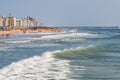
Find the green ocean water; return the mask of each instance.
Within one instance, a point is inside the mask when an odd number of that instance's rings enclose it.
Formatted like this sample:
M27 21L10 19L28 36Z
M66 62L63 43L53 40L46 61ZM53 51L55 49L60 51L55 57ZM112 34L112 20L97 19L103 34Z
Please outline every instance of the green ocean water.
M12 35L9 37L0 37L0 80L119 80L120 78L119 76L120 74L120 29L82 29L78 27L74 27L68 28L70 27L66 28L63 28L64 32L56 33L38 33L22 34Z

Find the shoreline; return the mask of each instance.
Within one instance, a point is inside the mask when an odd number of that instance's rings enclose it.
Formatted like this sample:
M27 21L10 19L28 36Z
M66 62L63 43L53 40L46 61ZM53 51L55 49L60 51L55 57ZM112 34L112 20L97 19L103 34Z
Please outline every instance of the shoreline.
M0 36L4 36L9 37L11 35L15 34L19 34L24 33L22 34L31 33L49 33L62 32L62 30L58 28L48 27L42 27L40 28L28 28L24 29L20 28L15 28L8 30L0 31Z

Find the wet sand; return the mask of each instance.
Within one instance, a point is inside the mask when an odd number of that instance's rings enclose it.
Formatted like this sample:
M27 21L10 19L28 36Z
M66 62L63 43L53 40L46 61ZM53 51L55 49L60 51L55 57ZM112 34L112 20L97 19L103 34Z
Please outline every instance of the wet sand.
M12 29L8 31L0 31L0 36L4 36L8 37L13 34L20 34L33 33L41 33L39 32L46 33L50 33L59 32L63 31L57 28L41 28L39 29Z

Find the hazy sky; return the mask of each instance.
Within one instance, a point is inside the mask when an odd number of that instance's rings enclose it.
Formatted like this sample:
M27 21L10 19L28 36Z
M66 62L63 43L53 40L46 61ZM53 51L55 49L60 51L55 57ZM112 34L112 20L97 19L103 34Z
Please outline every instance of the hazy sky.
M0 15L3 15L8 16L9 12L10 13L15 16L19 18L22 17L31 16L37 19L37 21L38 21L44 25L51 26L61 26L65 25L70 26L116 26L116 25L120 26L120 0L0 0Z

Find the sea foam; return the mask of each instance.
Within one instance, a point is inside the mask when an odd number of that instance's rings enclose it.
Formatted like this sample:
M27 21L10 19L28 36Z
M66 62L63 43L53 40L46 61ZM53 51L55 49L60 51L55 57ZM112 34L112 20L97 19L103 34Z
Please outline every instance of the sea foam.
M66 33L64 34L56 34L58 35L54 34L55 35L42 36L41 39L57 39L69 37L89 37L98 36L96 34L84 33Z
M70 74L69 70L70 72L68 65L69 67L68 61L66 60L58 60L53 58L52 55L53 53L58 52L60 51L56 51L54 52L46 52L41 56L36 56L26 59L16 62L12 63L11 65L7 66L0 70L0 80L37 80L44 79L42 80L55 79L66 79L66 77Z

